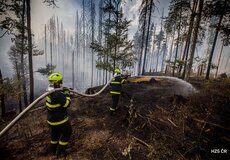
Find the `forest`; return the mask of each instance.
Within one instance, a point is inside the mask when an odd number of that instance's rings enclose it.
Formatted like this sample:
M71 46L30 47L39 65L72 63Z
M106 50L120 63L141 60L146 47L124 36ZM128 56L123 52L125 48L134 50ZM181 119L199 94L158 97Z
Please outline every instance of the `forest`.
M230 121L229 117L230 109L230 66L229 62L230 56L230 0L224 0L96 0L67 1L63 2L55 0L39 0L40 6L36 6L35 0L1 0L0 7L0 44L1 48L8 46L7 50L1 50L0 65L0 127L2 131L13 119L19 115L42 94L46 93L48 84L48 76L53 72L60 72L63 76L63 85L75 91L93 95L102 89L99 95L88 97L83 94L73 94L70 111L71 123L73 131L66 159L223 159L229 156L230 148ZM45 99L42 99L16 123L10 130L0 136L2 143L0 147L0 153L4 159L56 159L53 157L42 154L49 142L49 131L46 122ZM109 92L110 87L104 87L112 79L116 68L121 68L122 74L126 79L127 83L122 85L122 94L118 105L119 109L113 118L108 113L108 108L112 102ZM33 19L36 8L54 13L40 19ZM59 15L60 9L64 14L63 7L68 4L72 6L71 15ZM72 23L71 30L66 20L70 16ZM11 67L6 69L5 65L8 60ZM35 24L40 24L39 31L35 28ZM4 40L10 39L10 44Z

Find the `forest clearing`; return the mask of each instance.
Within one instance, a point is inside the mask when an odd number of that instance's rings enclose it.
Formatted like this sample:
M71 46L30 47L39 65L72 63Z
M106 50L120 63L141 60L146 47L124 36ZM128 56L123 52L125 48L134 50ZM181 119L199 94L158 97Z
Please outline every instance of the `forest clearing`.
M95 97L91 98L79 96L73 99L70 110L71 124L73 128L73 132L68 149L68 155L65 159L90 159L88 160L115 159L190 159L223 159L229 156L230 138L229 118L230 110L229 106L230 102L230 83L229 79L205 81L201 79L191 79L191 83L197 88L198 92L186 97L178 94L174 94L175 84L167 80L159 80L143 81L143 78L132 78L129 83L123 86L124 93L119 104L119 109L114 117L109 114L108 109L111 104L111 99L108 88L99 95ZM3 137L1 137L1 154L4 159L55 159L55 157L44 155L45 150L49 142L49 134L48 127L46 123L46 111L40 109L29 112ZM227 149L227 153L217 154L211 153L211 149ZM102 87L98 87L93 89L97 91Z

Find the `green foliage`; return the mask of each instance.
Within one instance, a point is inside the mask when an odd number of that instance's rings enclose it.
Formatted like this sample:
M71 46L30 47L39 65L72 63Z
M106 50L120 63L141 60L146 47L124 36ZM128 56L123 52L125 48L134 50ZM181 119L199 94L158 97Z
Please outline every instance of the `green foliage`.
M226 46L230 44L230 1L228 0L209 0L205 2L204 15L204 17L206 20L211 22L213 18L214 16L214 18L218 17L218 20L223 14L223 19L220 28L221 37L224 44L224 46ZM214 26L212 23L212 27L215 27L217 23L216 22Z
M169 9L169 13L167 18L165 20L164 27L167 33L171 35L173 34L174 30L179 28L179 25L184 27L188 25L188 20L191 13L190 2L190 0L172 0L170 3ZM183 34L182 32L181 34Z
M213 16L217 16L218 17L223 14L224 15L229 15L230 13L230 1L228 0L207 0L205 3L204 14L206 18L211 19Z
M228 20L228 24L225 25L227 26L222 26L221 35L224 46L228 46L230 43L230 23Z
M44 54L44 50L42 50L34 49L33 52L33 56L37 56L42 55Z
M99 69L103 69L111 72L117 67L124 68L133 66L134 62L134 56L132 52L132 48L133 46L132 42L128 38L128 28L130 23L131 22L124 18L123 17L122 9L115 10L116 6L116 5L112 3L111 4L107 4L107 7L103 8L103 11L108 14L108 12L112 15L110 19L106 19L104 23L104 30L105 42L102 44L96 41L89 46L96 52L97 52L98 59L96 62L96 67Z
M5 94L3 95L10 93L10 91L14 88L10 85L9 81L10 83L9 78L5 78L4 80L3 78L3 84L0 83L0 95L2 95Z
M5 34L6 33L11 34L18 34L17 30L21 30L18 28L23 27L24 29L24 24L21 24L22 17L23 5L23 1L16 0L18 1L12 0L2 0L0 6L0 15L2 16L0 20L0 29L5 31L5 33L1 36L2 38Z
M170 68L173 68L176 69L179 68L180 66L183 66L185 64L185 61L177 59L176 61L169 61L169 60L166 60L165 62ZM174 64L175 64L175 65ZM174 67L175 67L175 68Z
M161 46L161 41L162 43L165 38L165 35L163 30L162 30L158 33L160 34L157 34L154 42L157 46L157 49L159 49L163 46Z
M211 64L211 69L217 69L219 67L217 65L213 64Z
M44 76L48 76L49 75L55 70L56 66L49 64L47 64L45 68L40 68L36 71L42 74Z
M18 96L23 94L23 92L17 88L19 87L17 86L21 85L21 81L18 81L17 78L4 78L3 80L3 84L0 83L0 95L11 96L14 98L17 98Z

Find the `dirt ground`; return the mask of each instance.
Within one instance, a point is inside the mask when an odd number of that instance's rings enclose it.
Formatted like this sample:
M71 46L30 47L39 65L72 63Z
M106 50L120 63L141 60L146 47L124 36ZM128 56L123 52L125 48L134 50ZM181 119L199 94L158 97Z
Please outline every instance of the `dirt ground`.
M67 151L69 156L59 159L80 160L123 160L132 159L136 160L159 159L224 159L229 157L230 147L230 104L230 80L217 80L205 81L201 79L193 79L189 81L197 88L198 92L188 97L176 94L175 90L180 88L169 80L150 79L148 80L130 80L128 84L123 84L123 93L120 99L119 108L115 116L109 116L109 108L111 104L111 98L108 88L98 96L90 98L80 96L73 98L71 106L69 110L73 132L70 143ZM0 151L1 159L7 160L18 159L36 159L40 160L57 159L54 157L45 155L44 153L49 143L49 130L46 121L46 111L42 109L27 113L7 134L1 137ZM95 91L100 90L98 86ZM6 124L1 124L1 127Z

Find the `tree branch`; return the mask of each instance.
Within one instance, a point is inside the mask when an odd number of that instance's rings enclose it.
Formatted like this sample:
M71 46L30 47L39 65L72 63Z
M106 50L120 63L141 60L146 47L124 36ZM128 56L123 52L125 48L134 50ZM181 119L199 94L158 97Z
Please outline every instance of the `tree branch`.
M6 30L0 37L1 38L9 31Z

